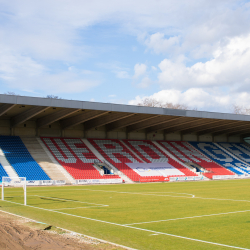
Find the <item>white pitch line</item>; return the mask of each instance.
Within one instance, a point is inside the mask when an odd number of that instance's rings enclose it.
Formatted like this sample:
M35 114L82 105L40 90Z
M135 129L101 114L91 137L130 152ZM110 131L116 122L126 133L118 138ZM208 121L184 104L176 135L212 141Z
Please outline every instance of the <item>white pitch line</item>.
M198 216L186 217L170 219L154 221L142 222L127 224L124 225L128 225L145 224L161 222L173 221L178 220L189 219L205 217L215 216L231 214L239 213L250 212L250 210L245 210L241 211L238 211L222 213L215 214L203 215Z
M153 195L154 193L159 194L171 193L176 194L184 194L192 196L194 194L184 193L170 192L146 192L150 194L152 193Z
M64 215L70 216L83 219L99 222L117 226L143 231L148 232L155 234L159 234L187 240L209 244L214 245L230 248L244 250L250 250L250 249L234 246L218 243L202 240L186 237L172 234L151 230L140 228L135 227L127 225L120 224L111 222L104 221L96 219L85 217L77 215L69 214L63 212L47 209L37 207L28 205L25 206L46 211L57 213ZM7 202L24 206L24 204L14 202L5 200Z
M84 208L97 207L105 207L103 206L90 206L86 207L81 207L67 208L54 209L50 209L55 211L59 210L72 209ZM105 206L107 206L106 204Z
M194 194L184 193L170 192L147 192L147 194L165 194L169 193L176 194L183 194L187 195L192 196L193 199L195 196ZM183 197L183 196L176 196L179 197ZM187 196L184 196L184 198L185 197Z
M168 197L172 197L179 198L177 197L186 198L193 198L195 197L182 196L166 195L160 195L149 193L139 193L125 192L109 191L101 190L97 190L85 189L83 190L90 191L107 192L117 193L126 194L133 194L144 195L155 196Z
M214 198L210 198L198 197L194 195L192 197L184 196L180 196L164 195L157 195L156 193L156 195L149 193L142 193L126 192L109 191L104 190L100 190L84 189L78 189L76 190L89 191L106 192L121 193L128 194L132 194L147 195L152 196L169 197L180 198L178 197L182 198L193 199L193 198L198 199L206 199L217 200L228 201L245 202L250 202L250 200L240 200L228 199Z
M124 192L111 191L101 190L84 189L69 189L71 190L67 189L69 190L63 190L66 191L88 191L105 192L109 192L125 194L134 194L145 195L160 196L164 196L177 197L192 198L192 197L185 196L181 196L165 195L161 195L153 194L156 192L140 193ZM32 192L35 191L42 191L40 190L32 190ZM46 190L46 192L49 191L55 191L53 190ZM196 196L192 194L186 194L188 195L189 195ZM169 193L175 193L173 192L166 192ZM187 193L178 193L181 194L185 194Z
M212 198L198 197L194 195L191 197L185 196L181 196L163 195L155 195L151 193L142 193L124 192L111 191L101 190L83 189L72 189L68 190L63 190L66 191L77 191L75 190L82 191L89 191L104 192L108 192L130 194L147 195L151 196L170 197L179 198L196 199L201 199L216 200L227 201L244 202L250 202L250 200L240 200L228 199L216 198ZM46 190L46 192L49 191L55 191L53 190ZM35 191L42 191L40 190L32 190Z

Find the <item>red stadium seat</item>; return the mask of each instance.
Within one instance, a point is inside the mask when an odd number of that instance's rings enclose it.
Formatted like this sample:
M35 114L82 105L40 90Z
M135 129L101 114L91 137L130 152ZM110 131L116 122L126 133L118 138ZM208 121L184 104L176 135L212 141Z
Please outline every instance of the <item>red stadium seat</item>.
M65 168L74 179L109 179L110 177L105 175L101 175L99 171L93 167L93 164L100 161L89 149L83 142L81 139L73 138L69 138L65 139L61 138L43 137L41 139L53 155L58 162ZM117 175L112 175L111 179L112 178L121 178Z

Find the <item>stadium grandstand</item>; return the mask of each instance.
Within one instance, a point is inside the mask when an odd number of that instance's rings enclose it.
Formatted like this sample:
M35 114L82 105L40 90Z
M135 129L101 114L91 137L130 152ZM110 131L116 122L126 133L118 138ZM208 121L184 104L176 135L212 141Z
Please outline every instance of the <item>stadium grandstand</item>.
M244 178L250 177L250 147L246 140L250 135L250 116L233 114L159 108L102 103L8 95L0 95L0 177L25 177L29 185L75 184L139 182L174 181Z

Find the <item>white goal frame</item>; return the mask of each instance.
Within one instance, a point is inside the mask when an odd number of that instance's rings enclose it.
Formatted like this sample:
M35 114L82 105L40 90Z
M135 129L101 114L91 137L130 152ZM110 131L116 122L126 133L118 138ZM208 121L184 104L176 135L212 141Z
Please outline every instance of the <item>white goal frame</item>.
M11 187L23 187L24 193L24 204L26 207L27 203L27 198L26 177L2 177L2 201L4 201L4 187L10 186Z

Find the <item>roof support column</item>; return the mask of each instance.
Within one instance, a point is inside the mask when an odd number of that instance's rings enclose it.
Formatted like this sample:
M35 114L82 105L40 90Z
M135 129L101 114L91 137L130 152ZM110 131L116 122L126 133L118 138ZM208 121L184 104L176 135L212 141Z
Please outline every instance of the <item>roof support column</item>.
M127 126L125 129L125 139L129 139L129 134L127 130Z
M197 142L200 142L200 137L198 133L197 136Z
M242 143L246 142L244 140L244 137L242 136L240 136L240 142Z
M38 128L36 128L36 136L39 137L40 137L40 129Z
M180 133L181 141L183 141L183 135L184 134Z
M108 139L108 133L106 127L105 128L105 139Z
M129 134L130 133L126 132L126 139L129 139Z
M65 130L63 129L60 130L61 133L61 137L65 137Z
M86 139L86 134L84 129L82 130L83 134L82 138Z
M168 134L164 133L164 140L167 140L167 135Z

